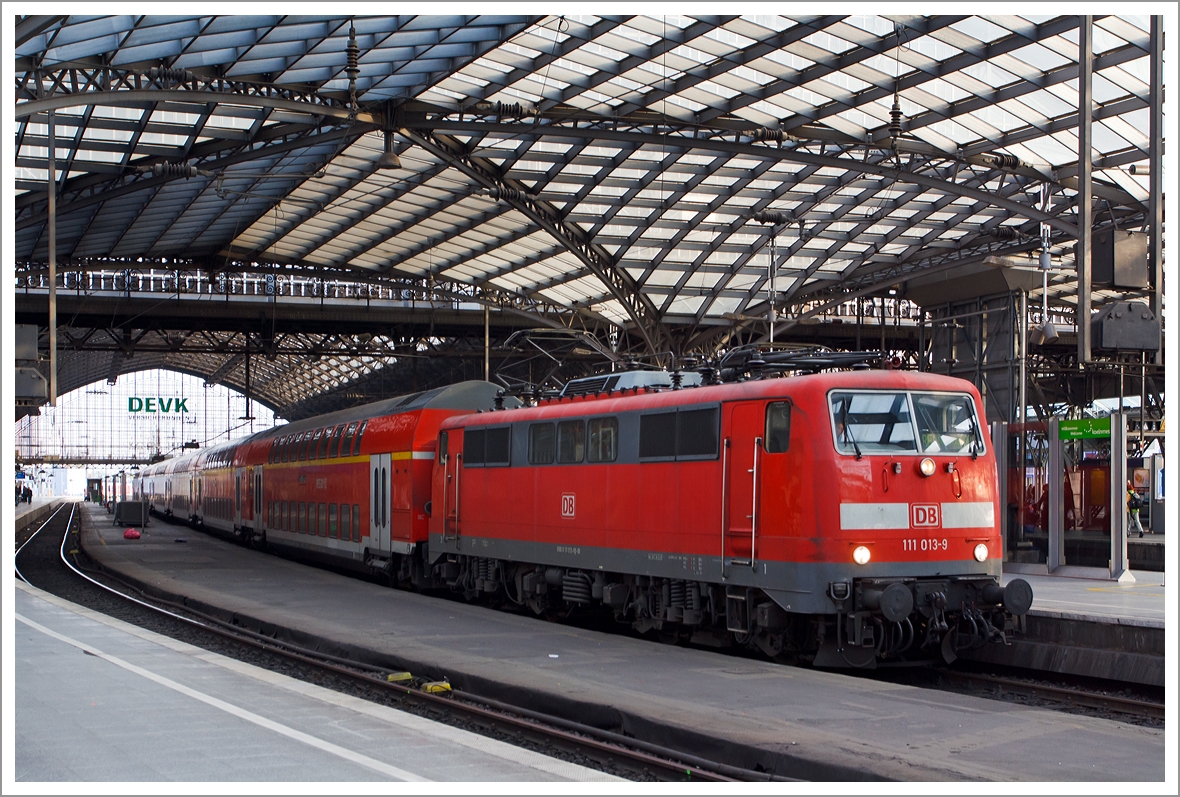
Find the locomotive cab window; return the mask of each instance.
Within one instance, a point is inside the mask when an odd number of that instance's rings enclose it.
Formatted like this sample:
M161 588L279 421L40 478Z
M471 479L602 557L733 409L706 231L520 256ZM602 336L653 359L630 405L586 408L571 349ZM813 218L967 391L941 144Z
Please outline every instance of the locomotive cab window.
M789 449L791 410L790 402L774 402L767 405L764 443L764 447L767 453L783 453Z
M439 436L438 451L439 460L445 463L448 453L448 432L442 431Z
M529 432L529 464L552 464L555 458L556 444L554 423L539 423L530 425Z
M588 421L588 433L589 441L587 458L589 462L612 462L617 459L618 449L618 419L613 417L595 418Z
M977 423L972 401L968 395L913 394L914 415L918 425L918 437L922 453L982 454L984 450L983 436Z
M584 457L585 439L585 425L582 420L566 421L558 423L557 432L557 459L559 463L581 463Z

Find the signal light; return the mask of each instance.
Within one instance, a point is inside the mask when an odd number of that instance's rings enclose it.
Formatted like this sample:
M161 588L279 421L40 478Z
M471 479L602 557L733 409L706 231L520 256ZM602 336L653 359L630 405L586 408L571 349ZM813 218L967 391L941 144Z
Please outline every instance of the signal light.
M860 565L865 565L871 560L871 553L868 547L862 545L855 548L852 555L854 562Z

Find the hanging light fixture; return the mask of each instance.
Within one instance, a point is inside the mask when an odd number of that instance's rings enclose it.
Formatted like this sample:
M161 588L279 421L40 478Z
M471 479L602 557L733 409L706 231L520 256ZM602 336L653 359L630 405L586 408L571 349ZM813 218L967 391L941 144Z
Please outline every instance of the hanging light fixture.
M393 131L387 129L384 133L384 151L377 162L377 169L401 169L400 157L393 151Z

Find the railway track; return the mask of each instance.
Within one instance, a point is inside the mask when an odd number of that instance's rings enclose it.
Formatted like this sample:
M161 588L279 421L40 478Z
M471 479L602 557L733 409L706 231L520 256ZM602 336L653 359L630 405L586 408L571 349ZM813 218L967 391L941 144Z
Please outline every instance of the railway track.
M448 684L428 683L367 664L319 653L242 629L186 607L146 596L133 586L90 566L77 540L82 517L73 504L65 504L22 542L15 555L16 575L25 582L72 601L199 646L290 674L317 672L316 682L486 735L635 780L693 782L790 781L795 779L738 768L586 725L452 689Z
M938 672L944 679L960 684L971 685L1013 695L1020 695L1040 700L1049 701L1072 707L1084 707L1114 714L1138 717L1161 721L1165 720L1165 705L1161 702L1156 702L1108 694L1101 691L1073 688L1034 682L1025 679L980 673L945 670Z

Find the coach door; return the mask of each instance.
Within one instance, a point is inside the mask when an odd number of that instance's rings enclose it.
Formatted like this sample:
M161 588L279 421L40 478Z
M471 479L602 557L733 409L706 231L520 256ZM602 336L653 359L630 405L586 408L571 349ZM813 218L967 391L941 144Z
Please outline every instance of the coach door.
M370 499L369 503L370 517L370 547L380 551L390 551L390 518L391 454L370 455Z
M263 496L263 466L258 466L254 468L253 485L253 511L256 529L266 529L266 516L263 510L264 505Z
M757 538L761 522L759 517L762 456L763 410L761 403L745 403L726 404L728 418L723 426L725 430L722 453L724 483L722 489L724 503L722 541L723 571L727 571L730 566L755 568L757 553Z
M242 489L243 473L241 468L235 470L235 488L234 511L234 522L236 528L242 526Z

